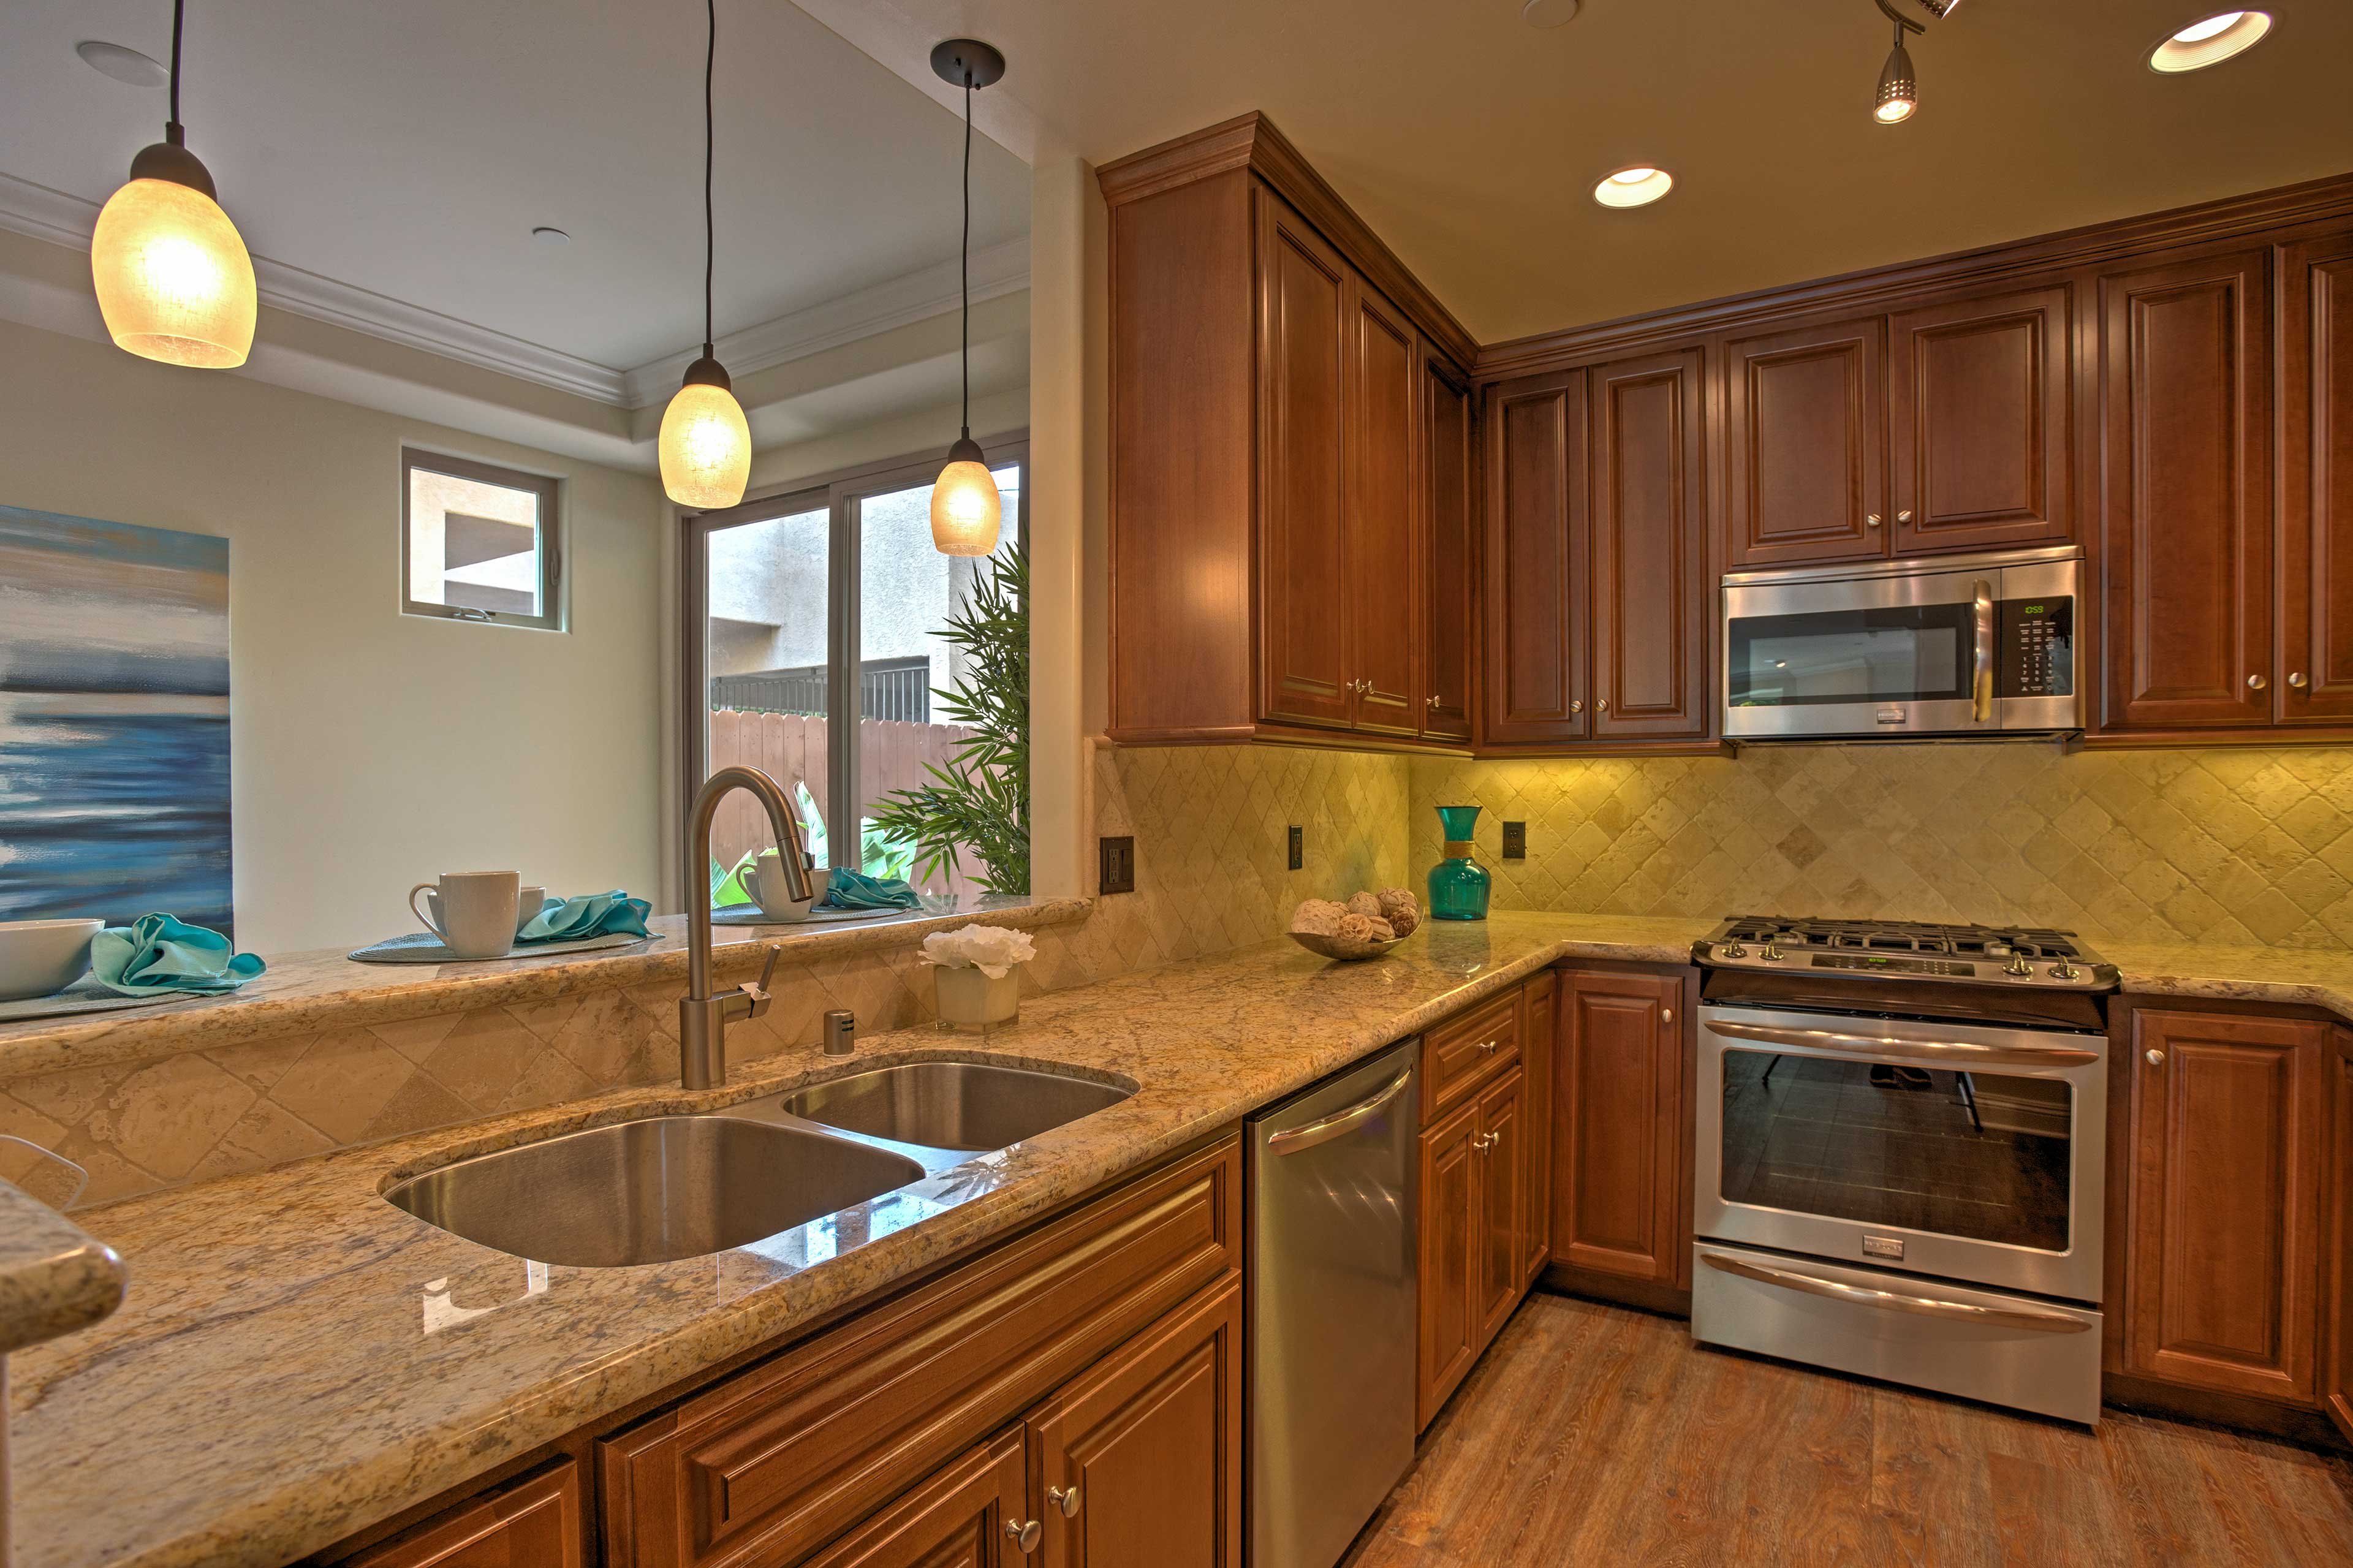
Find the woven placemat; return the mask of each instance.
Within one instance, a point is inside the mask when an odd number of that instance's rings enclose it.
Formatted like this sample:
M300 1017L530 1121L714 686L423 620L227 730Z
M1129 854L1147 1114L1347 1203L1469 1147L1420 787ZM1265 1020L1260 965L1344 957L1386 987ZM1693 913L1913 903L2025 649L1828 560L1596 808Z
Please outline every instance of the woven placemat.
M87 978L61 992L46 996L0 1002L0 1023L153 1006L214 994L170 991L133 996L118 993Z
M569 941L519 945L505 955L488 959L464 959L452 952L438 937L417 931L351 952L347 957L362 963L500 963L526 960L552 954L604 950L660 942L663 937L613 933Z
M736 908L712 913L713 925L784 927L871 919L892 916L920 916L925 912L921 910L891 909L874 910L832 910L812 909L804 919L781 921L772 918L760 910Z

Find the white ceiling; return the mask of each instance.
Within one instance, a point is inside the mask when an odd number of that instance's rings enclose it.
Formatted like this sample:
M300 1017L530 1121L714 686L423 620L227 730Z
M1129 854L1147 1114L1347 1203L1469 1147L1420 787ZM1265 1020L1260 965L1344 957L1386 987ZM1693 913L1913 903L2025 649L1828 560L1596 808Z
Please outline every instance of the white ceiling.
M187 24L182 106L190 148L203 157L255 256L398 303L429 338L429 313L615 373L659 363L701 339L703 7L690 0L402 0L397 4L321 4L316 0L192 0ZM963 128L956 116L783 0L723 0L719 28L716 329L723 339L782 319L792 329L845 298L934 307L942 266L952 288ZM11 0L0 13L0 174L95 205L119 185L133 153L161 136L165 92L121 85L82 65L72 46L96 37L169 58L169 0ZM1007 274L1020 258L1029 222L1029 168L985 136L975 142L973 245ZM568 230L570 245L551 247L530 237L539 224ZM27 201L54 220L62 204L34 191ZM923 288L881 287L928 271Z
M1907 125L1879 127L1867 112L1893 27L1868 0L1588 0L1570 25L1540 32L1520 19L1521 0L804 0L813 10L888 14L900 25L871 33L908 42L964 29L999 44L1012 62L1001 91L1085 158L1101 163L1250 110L1263 110L1482 342L2087 224L2353 169L2353 0L2264 0L2279 26L2246 56L2186 77L2158 78L2143 62L2154 42L2234 0L1969 0L1909 46L1921 77L1921 110ZM1635 163L1667 166L1680 184L1657 207L1609 213L1589 199L1596 179ZM913 80L921 56L862 43Z

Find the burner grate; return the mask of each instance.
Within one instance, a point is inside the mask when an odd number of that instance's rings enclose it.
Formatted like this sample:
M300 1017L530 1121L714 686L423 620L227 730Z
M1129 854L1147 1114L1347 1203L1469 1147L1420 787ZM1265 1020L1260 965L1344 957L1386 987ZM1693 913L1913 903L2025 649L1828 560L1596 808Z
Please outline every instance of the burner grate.
M1831 920L1816 917L1732 916L1715 941L1762 944L1770 942L1786 950L1895 952L1973 959L2007 959L2016 954L2032 960L2080 959L2086 956L2072 932L2042 928L1952 925L1925 922Z

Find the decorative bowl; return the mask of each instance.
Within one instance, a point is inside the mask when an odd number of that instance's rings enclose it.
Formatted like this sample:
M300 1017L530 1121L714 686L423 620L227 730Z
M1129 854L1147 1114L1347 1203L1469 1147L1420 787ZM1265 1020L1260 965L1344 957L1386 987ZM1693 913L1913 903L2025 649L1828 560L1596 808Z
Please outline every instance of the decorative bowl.
M0 1000L16 1000L51 995L72 985L89 969L90 940L102 929L102 921L79 919L0 922Z
M1337 936L1293 931L1288 933L1293 941L1312 952L1338 962L1355 962L1380 957L1409 938L1400 936L1385 942L1345 939Z

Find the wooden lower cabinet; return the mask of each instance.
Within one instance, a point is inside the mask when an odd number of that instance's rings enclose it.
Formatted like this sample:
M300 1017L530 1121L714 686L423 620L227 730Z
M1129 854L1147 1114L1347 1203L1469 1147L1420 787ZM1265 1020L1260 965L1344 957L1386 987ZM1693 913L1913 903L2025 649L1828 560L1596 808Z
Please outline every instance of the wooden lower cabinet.
M2130 1092L2127 1237L2111 1238L2126 1247L2124 1369L2132 1374L2189 1388L2312 1406L2316 1402L2321 1228L2319 1186L2326 1113L2321 1082L2334 1031L2321 1021L2137 1008L2125 1033L2129 1051L2110 1092Z
M1031 1518L1025 1433L1018 1426L970 1451L808 1560L808 1568L994 1568L1021 1559L1018 1539Z
M1626 1280L1674 1287L1690 1247L1683 1191L1689 1161L1684 1129L1691 1113L1684 1082L1683 1038L1685 975L1573 970L1562 976L1553 1110L1552 1263Z
M1526 1133L1521 1142L1526 1208L1521 1277L1522 1289L1534 1283L1550 1258L1554 1085L1558 1005L1557 975L1548 971L1526 984L1522 1057Z
M1474 1101L1421 1132L1419 1140L1419 1236L1417 1425L1426 1426L1484 1348L1476 1304L1482 1260L1477 1153L1472 1142L1479 1136L1478 1106Z
M482 1496L470 1500L344 1562L346 1568L580 1568L585 1563L583 1507L579 1465L568 1458Z
M1519 1301L1526 1287L1528 1185L1525 1155L1525 1070L1516 1068L1507 1072L1482 1096L1478 1108L1479 1135L1473 1142L1479 1194L1476 1249L1480 1269L1476 1304L1481 1344L1491 1342Z
M2324 1321L2321 1392L2323 1409L2348 1442L2353 1442L2353 1030L2339 1026L2330 1030L2326 1075L2329 1106L2328 1262L2324 1280Z

